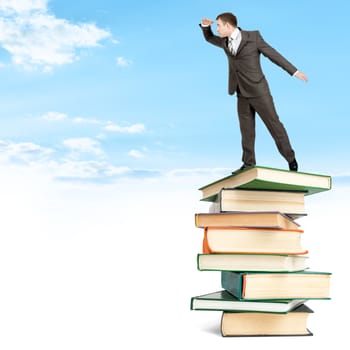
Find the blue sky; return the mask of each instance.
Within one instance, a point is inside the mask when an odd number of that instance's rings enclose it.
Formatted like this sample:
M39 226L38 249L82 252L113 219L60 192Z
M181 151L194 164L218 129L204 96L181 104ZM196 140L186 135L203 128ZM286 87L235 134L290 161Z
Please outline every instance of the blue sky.
M113 181L121 176L142 177L156 176L179 169L235 169L241 165L240 137L236 111L236 97L227 95L227 62L223 52L205 42L198 25L202 17L214 18L219 12L232 11L237 15L240 27L248 30L259 29L266 40L309 77L310 81L306 84L290 76L265 58L262 62L280 117L288 132L302 171L325 172L334 175L347 175L349 171L349 120L345 106L348 96L349 72L347 68L349 57L347 18L349 6L345 1L334 0L331 7L327 1L252 1L246 2L197 0L181 1L84 1L84 5L66 0L31 0L25 1L0 1L0 68L1 86L0 135L1 161L37 167L49 171L55 178ZM279 154L268 132L259 120L257 124L257 164L285 168L287 164Z

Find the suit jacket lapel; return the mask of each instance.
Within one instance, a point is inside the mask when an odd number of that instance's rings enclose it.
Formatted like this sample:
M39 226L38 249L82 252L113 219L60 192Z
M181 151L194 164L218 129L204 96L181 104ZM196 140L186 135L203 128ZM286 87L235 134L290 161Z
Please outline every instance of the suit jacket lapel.
M248 40L248 33L245 31L243 31L239 28L241 31L241 35L242 37L241 42L237 50L236 55L238 55L241 50L247 42Z

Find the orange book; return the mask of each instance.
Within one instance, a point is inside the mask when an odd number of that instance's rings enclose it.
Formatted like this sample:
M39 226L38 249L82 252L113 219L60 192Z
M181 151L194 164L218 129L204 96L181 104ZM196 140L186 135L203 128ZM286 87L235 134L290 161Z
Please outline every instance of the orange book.
M203 245L202 249L204 254L218 253L227 254L231 253L250 254L283 254L294 255L306 254L309 252L301 247L301 235L304 230L296 229L285 229L247 228L225 227L205 227L204 232Z

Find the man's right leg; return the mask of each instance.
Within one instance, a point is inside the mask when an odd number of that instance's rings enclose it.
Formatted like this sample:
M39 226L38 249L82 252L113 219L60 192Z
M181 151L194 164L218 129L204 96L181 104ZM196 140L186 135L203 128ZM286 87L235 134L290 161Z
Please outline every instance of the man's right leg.
M242 147L243 152L242 157L243 165L247 166L256 165L255 152L255 111L250 104L248 99L238 95L237 100L237 106L239 122L240 126Z
M276 112L272 96L269 94L265 94L267 95L260 96L251 100L252 105L253 104L254 108L259 115L270 132L276 144L278 149L281 154L287 161L289 165L289 169L294 171L298 171L298 165L295 158L295 153L291 146L289 138L286 130L280 120Z

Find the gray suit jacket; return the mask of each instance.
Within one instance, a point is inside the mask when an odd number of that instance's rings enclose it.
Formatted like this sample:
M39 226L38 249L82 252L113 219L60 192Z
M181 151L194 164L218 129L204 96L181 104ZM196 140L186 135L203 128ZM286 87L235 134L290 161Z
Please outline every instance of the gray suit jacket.
M247 31L241 30L242 39L235 56L231 54L228 48L228 39L214 35L210 26L206 27L200 26L207 41L212 44L222 48L227 56L229 67L229 74L228 91L231 96L237 91L237 84L239 87L240 94L245 97L255 97L270 93L269 87L266 79L263 73L260 62L260 55L261 53L272 61L292 75L297 71L297 68L293 65L274 49L265 42L258 31Z

